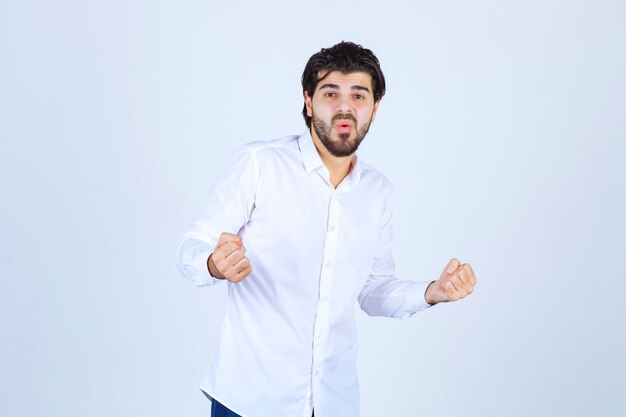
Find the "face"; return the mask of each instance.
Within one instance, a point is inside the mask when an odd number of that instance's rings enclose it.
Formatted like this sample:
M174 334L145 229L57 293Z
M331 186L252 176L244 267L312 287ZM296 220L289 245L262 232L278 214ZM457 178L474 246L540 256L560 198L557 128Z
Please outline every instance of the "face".
M332 155L338 157L345 157L353 154L367 133L370 125L375 117L379 102L374 100L371 75L364 72L356 72L345 74L337 71L333 71L320 81L312 97L305 92L305 102L308 116L312 118L311 124L313 128L312 135L317 138Z

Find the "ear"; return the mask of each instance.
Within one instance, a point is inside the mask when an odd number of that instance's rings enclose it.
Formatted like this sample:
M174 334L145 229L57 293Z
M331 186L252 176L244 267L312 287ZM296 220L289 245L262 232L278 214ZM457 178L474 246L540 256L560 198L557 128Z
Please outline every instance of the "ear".
M308 94L308 92L304 91L304 98L306 109L307 115L308 117L312 117L312 96L311 98Z
M371 121L373 122L375 119L378 108L379 105L381 100L380 99L376 101L374 105Z

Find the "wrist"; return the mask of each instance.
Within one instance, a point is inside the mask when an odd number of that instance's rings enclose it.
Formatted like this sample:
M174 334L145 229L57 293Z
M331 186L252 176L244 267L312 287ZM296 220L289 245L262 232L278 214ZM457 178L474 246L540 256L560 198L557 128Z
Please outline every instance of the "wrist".
M431 305L436 305L439 301L436 296L436 282L438 281L432 281L427 287L425 291L424 298L427 303Z
M219 272L212 259L212 254L208 257L207 262L207 267L210 275L215 278L220 279L225 279L225 277Z

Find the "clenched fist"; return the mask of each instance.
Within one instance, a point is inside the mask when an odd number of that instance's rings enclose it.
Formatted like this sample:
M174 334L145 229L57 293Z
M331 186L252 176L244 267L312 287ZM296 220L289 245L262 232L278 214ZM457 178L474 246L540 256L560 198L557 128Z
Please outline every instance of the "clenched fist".
M249 260L245 255L246 251L240 236L228 233L222 233L216 246L213 253L209 257L207 261L207 265L212 276L222 279L226 279L235 283L239 282L248 276L252 271L252 267Z
M453 258L444 269L439 279L431 283L426 290L425 297L426 301L430 304L435 304L441 302L457 301L472 293L477 281L474 273L470 265L466 263L461 265L459 260Z

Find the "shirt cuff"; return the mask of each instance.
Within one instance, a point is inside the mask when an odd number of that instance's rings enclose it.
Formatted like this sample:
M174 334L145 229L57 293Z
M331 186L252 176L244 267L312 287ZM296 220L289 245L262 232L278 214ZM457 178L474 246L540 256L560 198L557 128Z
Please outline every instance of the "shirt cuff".
M416 312L424 310L432 306L432 304L427 303L425 297L425 293L428 287L433 281L427 281L425 282L416 282L414 287L416 291L415 290L416 297L415 302L416 308Z
M208 257L212 254L215 246L209 242L194 238L187 238L182 241L178 249L178 268L181 273L199 287L213 285L223 280L212 277L209 272L207 264Z
M207 251L203 251L197 254L194 267L195 270L192 276L192 280L198 287L202 286L213 285L219 281L219 280L211 276L209 272L207 262L208 258L212 253L212 251L208 250Z

